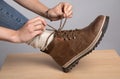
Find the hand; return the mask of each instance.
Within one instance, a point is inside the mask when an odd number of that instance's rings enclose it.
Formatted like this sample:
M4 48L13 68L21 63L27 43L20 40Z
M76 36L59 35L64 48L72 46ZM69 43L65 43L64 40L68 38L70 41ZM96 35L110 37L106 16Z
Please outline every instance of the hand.
M42 18L40 17L36 17L36 18L29 20L21 29L17 30L17 34L19 39L19 42L22 43L26 42L30 40L37 35L41 34L44 30L46 25L46 21Z
M63 18L71 18L73 13L72 10L72 5L69 5L71 4L64 2L59 3L57 6L56 6L52 8L47 11L47 15L50 20L53 21L59 20Z

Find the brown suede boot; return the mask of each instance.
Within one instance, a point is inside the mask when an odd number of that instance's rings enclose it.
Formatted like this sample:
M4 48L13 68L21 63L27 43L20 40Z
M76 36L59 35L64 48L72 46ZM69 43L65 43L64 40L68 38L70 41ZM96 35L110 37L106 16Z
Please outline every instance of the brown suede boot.
M86 55L92 51L99 43L101 39L104 35L105 31L106 31L109 20L109 18L110 17L101 15L97 17L91 24L86 27L82 29L70 30L58 30L54 32L54 37L53 41L49 44L44 52L45 52L51 56L63 69L64 72L67 72L71 70L73 66L74 67L79 62L80 58L84 57Z

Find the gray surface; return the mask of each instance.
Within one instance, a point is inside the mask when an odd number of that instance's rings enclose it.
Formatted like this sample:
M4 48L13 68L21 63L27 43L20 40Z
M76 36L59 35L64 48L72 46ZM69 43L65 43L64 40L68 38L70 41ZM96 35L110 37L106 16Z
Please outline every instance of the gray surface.
M68 2L72 4L73 5L74 17L69 20L68 21L66 25L65 29L69 29L82 28L84 27L94 20L95 17L101 14L107 15L110 16L110 21L109 26L104 38L103 39L100 44L100 45L96 48L101 50L106 49L114 49L118 51L120 54L120 50L119 48L120 44L119 39L120 41L120 34L119 36L120 30L119 32L120 26L120 8L119 10L120 4L120 0L41 0L41 2L42 2L49 7L52 7L62 1ZM1 67L7 54L15 53L34 52L40 52L39 49L35 49L30 46L29 46L25 44L16 44L0 41L0 65ZM11 0L4 0L6 1L11 5L16 8L22 13L29 18L33 18L33 17L37 16L37 15L21 7L17 4ZM50 21L46 21L50 24L56 26L57 29L58 22L56 22L50 23Z

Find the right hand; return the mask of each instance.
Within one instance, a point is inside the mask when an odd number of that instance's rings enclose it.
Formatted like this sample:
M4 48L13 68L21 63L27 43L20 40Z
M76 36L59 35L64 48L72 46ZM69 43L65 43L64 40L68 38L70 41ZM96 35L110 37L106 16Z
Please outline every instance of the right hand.
M72 7L72 5L68 3L64 2L60 2L59 4L52 8L47 11L47 15L48 17L51 21L55 21L59 20L63 18L71 18L73 14Z
M19 41L17 42L22 43L23 43L28 41L35 37L35 36L41 34L45 29L46 24L47 25L45 20L44 19L40 17L35 17L37 18L34 18L28 21L21 29L17 30L18 39Z

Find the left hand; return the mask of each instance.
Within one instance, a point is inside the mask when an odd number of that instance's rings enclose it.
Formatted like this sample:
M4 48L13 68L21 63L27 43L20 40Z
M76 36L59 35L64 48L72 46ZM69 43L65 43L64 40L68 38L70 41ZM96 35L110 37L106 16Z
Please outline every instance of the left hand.
M36 36L42 34L44 31L45 27L47 23L46 22L43 18L39 17L35 17L37 18L34 18L25 23L25 25L23 27L16 31L17 39L18 39L17 42L22 43L26 42L30 40Z
M64 2L59 3L57 6L56 6L48 10L47 15L50 20L53 21L59 20L63 18L71 18L73 13L72 9L72 5L68 3Z

